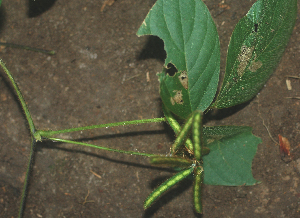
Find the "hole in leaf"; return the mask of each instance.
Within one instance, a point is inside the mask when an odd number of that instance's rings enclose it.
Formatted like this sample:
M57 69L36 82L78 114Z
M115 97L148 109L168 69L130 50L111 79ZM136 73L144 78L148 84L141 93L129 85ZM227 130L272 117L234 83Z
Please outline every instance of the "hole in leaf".
M152 59L153 58L159 60L163 63L166 58L166 53L164 49L164 42L159 37L153 36L149 36L148 40L146 44L142 50L140 54L138 54L137 59L140 60Z
M180 75L178 77L180 82L185 89L188 89L188 76L186 71L182 71Z
M257 32L258 30L258 24L254 24L254 31Z
M177 70L175 66L171 63L170 63L167 65L166 72L169 76L174 76L177 72Z
M170 98L171 104L173 105L177 104L181 104L182 105L184 103L182 97L183 97L182 92L181 90L174 90L172 91L176 94L174 96Z

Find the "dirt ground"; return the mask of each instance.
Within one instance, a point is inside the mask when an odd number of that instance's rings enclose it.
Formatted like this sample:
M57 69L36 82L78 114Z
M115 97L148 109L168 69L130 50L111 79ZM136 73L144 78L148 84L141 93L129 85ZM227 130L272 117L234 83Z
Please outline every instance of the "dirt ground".
M51 56L35 52L11 48L1 48L0 56L6 63L19 85L27 102L37 129L59 129L105 123L158 117L162 116L161 103L156 73L161 71L165 56L162 41L155 37L136 37L136 32L155 0L117 0L111 5L107 5L101 13L104 0L68 0L4 1L0 9L0 40L7 42L55 50L57 55ZM114 153L72 145L48 142L38 144L30 185L24 217L44 217L48 218L71 217L198 217L193 213L192 192L192 182L187 180L166 194L148 210L144 211L143 202L153 188L171 175L171 171L149 166L148 158ZM236 217L250 218L257 217L300 217L300 149L296 150L300 144L300 100L286 98L300 95L300 79L291 78L292 90L287 91L286 80L288 75L300 76L300 24L298 19L295 29L279 66L262 91L249 103L225 110L215 111L209 116L207 125L245 125L253 127L253 133L262 138L263 143L259 145L253 164L253 176L262 183L254 186L230 187L204 186L203 200L204 210L203 218ZM17 217L21 194L30 148L30 137L25 118L8 79L2 71L0 80L0 217ZM92 143L113 148L159 154L167 154L173 139L173 133L167 125L159 123L125 127L111 128L71 134L62 137L71 139L82 138ZM221 72L223 73L227 47L233 28L240 18L245 15L254 1L246 0L209 0L205 2L210 10L216 23L220 35L222 58ZM283 158L279 151L278 134L287 137L291 143L293 158ZM149 72L150 82L145 76Z

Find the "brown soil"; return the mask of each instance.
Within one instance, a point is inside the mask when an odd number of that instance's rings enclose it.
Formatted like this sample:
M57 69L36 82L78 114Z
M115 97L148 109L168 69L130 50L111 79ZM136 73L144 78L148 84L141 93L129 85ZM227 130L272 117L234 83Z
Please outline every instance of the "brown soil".
M88 125L162 116L161 103L156 73L161 71L165 55L162 42L154 37L142 37L138 38L135 34L155 0L117 0L110 6L108 5L100 12L104 0L99 1L95 0L81 1L75 0L41 1L4 1L0 9L0 37L2 41L55 50L55 56L12 48L1 48L0 54L15 77L27 102L37 129L60 129ZM191 181L185 181L162 197L151 209L144 211L143 202L152 189L173 173L149 166L148 158L108 152L66 144L52 143L38 143L24 217L196 217L193 211ZM259 145L253 164L253 175L262 184L248 187L230 187L204 186L203 200L204 208L204 218L233 217L299 217L300 177L300 152L296 149L300 142L300 100L285 98L291 96L300 96L300 79L291 79L292 91L286 89L286 75L299 76L300 62L300 23L297 21L292 37L277 70L257 97L247 104L218 112L212 117L208 124L213 125L245 125L253 127L253 133L262 138L263 143ZM24 116L11 86L5 75L1 72L0 86L0 217L17 217L21 194L30 148L30 137ZM173 139L173 132L164 124L148 124L136 126L113 128L70 134L63 137L72 139L83 138L95 144L121 149L161 154L167 154ZM237 22L249 9L254 1L226 0L228 7L222 8L218 5L221 1L211 0L206 2L217 25L221 41L222 63L221 71L224 72L225 55L232 30ZM283 158L279 151L279 146L271 139L270 135L278 142L278 134L287 137L291 144L293 158ZM149 71L150 81L145 78Z

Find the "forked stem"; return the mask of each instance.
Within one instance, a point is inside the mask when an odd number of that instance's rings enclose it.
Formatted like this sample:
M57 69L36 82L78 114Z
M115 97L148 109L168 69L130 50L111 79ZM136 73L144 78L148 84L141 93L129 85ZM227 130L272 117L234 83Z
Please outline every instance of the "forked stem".
M154 154L143 153L109 148L101 146L94 145L87 143L68 140L55 138L50 137L57 134L73 132L87 130L101 128L110 127L139 124L161 122L167 121L166 118L158 118L138 120L130 121L126 121L113 123L96 125L67 129L55 131L41 131L43 130L38 131L36 130L28 108L20 90L14 79L12 75L6 67L4 62L0 58L0 64L6 74L11 82L16 92L18 98L21 104L21 106L24 111L26 119L28 123L32 139L30 153L29 161L27 167L25 180L23 188L20 208L19 213L19 218L23 217L28 189L30 171L31 171L34 160L34 153L36 141L42 141L42 137L55 141L61 142L81 145L95 148L103 150L121 153L133 155L145 156L149 157L157 155Z
M21 104L21 106L24 111L26 119L28 123L31 135L31 139L32 141L30 151L30 155L28 165L26 171L25 181L24 184L22 194L21 203L19 213L19 218L23 217L24 210L25 208L25 204L28 188L30 171L31 171L34 158L35 142L36 144L35 132L36 130L34 124L27 106L25 101L19 88L14 79L12 75L6 67L5 64L1 58L0 60L0 64L4 71L7 75L13 86L16 92L18 98Z
M25 180L23 188L20 208L19 213L19 217L23 217L25 207L25 203L28 190L29 178L30 173L34 159L34 153L36 141L40 141L43 139L40 137L45 137L50 139L54 141L57 141L82 145L96 148L104 150L122 153L134 155L147 156L147 157L154 156L154 154L141 153L137 152L127 151L98 146L86 143L60 139L54 138L50 138L51 136L56 134L72 132L100 128L108 127L112 127L124 125L138 124L156 122L161 122L166 121L165 118L159 118L139 120L119 122L115 123L97 125L82 127L68 129L56 131L36 131L34 124L27 106L25 101L19 88L12 75L6 67L4 62L0 58L0 64L6 74L11 82L16 92L18 98L21 104L22 109L24 110L25 116L29 126L30 131L32 138L29 161L27 167Z

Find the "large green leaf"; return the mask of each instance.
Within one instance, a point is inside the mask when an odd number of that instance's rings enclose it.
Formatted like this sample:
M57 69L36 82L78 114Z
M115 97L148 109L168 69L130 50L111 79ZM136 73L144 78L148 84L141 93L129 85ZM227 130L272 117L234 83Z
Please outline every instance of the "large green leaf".
M297 0L258 0L251 8L247 15L241 19L235 28L231 38L228 50L226 69L225 75L221 90L213 106L216 108L224 108L236 105L248 101L256 95L266 82L275 69L278 64L291 35L295 22L297 14Z
M216 27L206 6L201 0L158 0L150 11L137 33L139 36L144 35L154 35L160 37L164 42L165 49L167 53L167 57L165 61L165 67L170 62L177 68L178 72L175 76L170 76L163 72L159 75L161 87L160 92L163 102L170 111L183 118L187 118L193 111L198 110L205 111L211 103L215 95L218 83L220 64L220 51L219 40Z
M228 186L251 185L255 185L258 181L253 178L251 169L252 165L252 161L256 153L258 144L261 143L261 139L251 134L252 128L248 127L228 126L218 126L216 127L203 127L203 136L207 143L207 148L208 146L211 152L207 155L203 156L204 178L204 183L210 185L223 185Z

